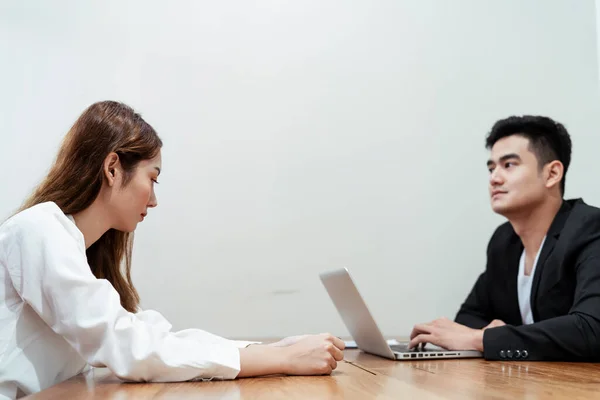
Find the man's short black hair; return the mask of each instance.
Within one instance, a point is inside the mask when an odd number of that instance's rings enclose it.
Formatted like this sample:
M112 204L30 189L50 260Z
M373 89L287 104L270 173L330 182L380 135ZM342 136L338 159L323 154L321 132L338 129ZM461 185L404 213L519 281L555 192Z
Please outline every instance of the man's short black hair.
M564 165L564 171L561 183L561 194L564 196L566 175L571 159L571 155L572 145L569 133L563 125L547 117L526 115L524 116L513 116L497 121L486 138L486 148L491 149L496 142L502 138L514 135L518 135L527 138L530 143L529 148L536 156L540 169L548 163L555 160L559 160Z

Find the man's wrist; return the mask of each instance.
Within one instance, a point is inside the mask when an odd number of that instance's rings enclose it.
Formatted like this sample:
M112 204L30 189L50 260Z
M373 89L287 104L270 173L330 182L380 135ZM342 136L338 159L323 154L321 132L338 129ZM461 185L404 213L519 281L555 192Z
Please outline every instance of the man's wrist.
M484 351L483 342L484 330L478 329L474 329L473 332L473 338L472 347L476 350L482 352Z

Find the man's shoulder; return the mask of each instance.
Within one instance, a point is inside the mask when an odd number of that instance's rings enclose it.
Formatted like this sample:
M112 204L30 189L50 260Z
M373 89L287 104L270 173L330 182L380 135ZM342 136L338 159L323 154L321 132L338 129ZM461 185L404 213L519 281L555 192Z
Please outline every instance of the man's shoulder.
M581 198L565 201L570 209L560 236L586 236L586 234L591 234L600 233L600 208L586 204ZM507 245L518 238L510 222L507 221L496 228L490 240L490 245L494 244L501 245Z
M503 244L507 245L517 238L516 234L510 222L508 221L497 227L492 236L490 240L490 246L494 244L498 245Z
M575 245L584 243L581 242L589 242L591 238L600 239L600 208L586 204L582 199L570 200L572 206L571 210L560 235L563 239L573 243Z
M568 202L572 204L572 208L567 221L571 222L591 224L596 224L600 223L600 208L586 204L582 199L575 199L573 200L568 200Z

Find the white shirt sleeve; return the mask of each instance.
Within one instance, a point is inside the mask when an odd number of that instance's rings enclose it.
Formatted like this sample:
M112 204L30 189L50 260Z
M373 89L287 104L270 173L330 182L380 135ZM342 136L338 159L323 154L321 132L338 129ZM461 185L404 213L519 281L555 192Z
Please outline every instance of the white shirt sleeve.
M238 375L240 368L239 348L246 346L252 342L231 341L198 329L190 329L171 333L171 325L156 311L145 311L134 314L122 308L118 293L107 280L95 278L87 262L84 246L70 233L64 221L52 214L40 213L41 217L35 221L24 219L7 227L13 239L7 251L7 267L14 286L19 294L57 334L61 335L90 365L107 367L124 380L164 382L171 381L182 381L202 378L233 379Z

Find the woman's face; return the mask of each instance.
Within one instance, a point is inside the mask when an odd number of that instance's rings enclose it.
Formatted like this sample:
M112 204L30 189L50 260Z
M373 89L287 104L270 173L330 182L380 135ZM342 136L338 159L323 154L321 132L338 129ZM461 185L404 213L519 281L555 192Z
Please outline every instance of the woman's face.
M134 170L132 178L127 184L123 185L122 174L120 179L115 184L114 197L111 201L114 218L112 227L117 230L125 232L133 232L136 228L138 223L144 220L149 208L157 207L157 201L154 188L161 170L161 151L152 159L141 161Z

